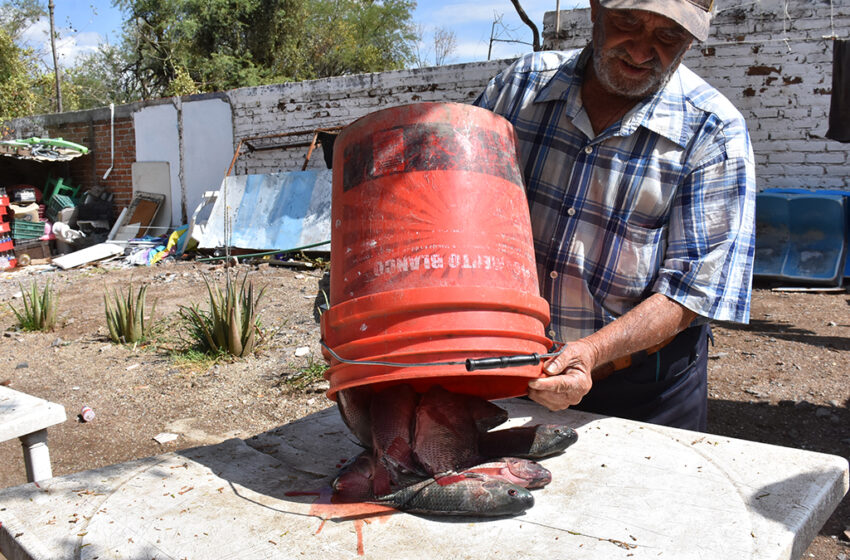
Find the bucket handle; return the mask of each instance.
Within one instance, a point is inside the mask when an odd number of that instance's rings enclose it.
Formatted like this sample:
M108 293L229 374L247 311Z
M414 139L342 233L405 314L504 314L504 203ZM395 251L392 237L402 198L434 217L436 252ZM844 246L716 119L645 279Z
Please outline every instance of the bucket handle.
M559 355L560 351L541 354L534 353L530 354L468 359L455 361L409 363L381 361L357 360L349 360L341 357L322 340L319 340L321 346L326 349L333 358L342 363L348 364L399 367L430 367L454 365L464 365L467 371L498 369L534 365L538 364L542 360Z

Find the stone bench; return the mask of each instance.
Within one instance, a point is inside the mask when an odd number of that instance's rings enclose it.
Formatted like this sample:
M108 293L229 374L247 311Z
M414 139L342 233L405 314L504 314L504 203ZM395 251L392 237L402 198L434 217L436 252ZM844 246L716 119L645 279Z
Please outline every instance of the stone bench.
M65 421L66 414L63 406L52 402L1 386L0 387L0 442L18 437L22 443L27 480L31 482L52 478L52 472L47 441L47 428Z

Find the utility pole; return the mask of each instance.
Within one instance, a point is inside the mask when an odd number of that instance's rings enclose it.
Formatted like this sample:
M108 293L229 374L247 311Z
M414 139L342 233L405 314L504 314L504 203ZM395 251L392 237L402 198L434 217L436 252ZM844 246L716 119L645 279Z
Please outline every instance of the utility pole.
M54 4L53 0L49 0L48 6L49 10L49 20L50 36L54 69L57 106L57 112L62 113L63 111L61 91L60 80L60 75L58 66L55 42L54 21Z

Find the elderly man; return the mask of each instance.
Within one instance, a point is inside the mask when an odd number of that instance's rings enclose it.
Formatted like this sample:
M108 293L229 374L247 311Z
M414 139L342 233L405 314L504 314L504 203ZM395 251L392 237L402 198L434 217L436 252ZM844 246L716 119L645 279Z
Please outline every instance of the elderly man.
M744 120L728 100L680 63L694 38L704 41L708 35L712 0L590 0L593 40L582 51L534 53L521 58L491 81L476 103L506 117L515 125L530 209L541 292L551 306L550 338L567 343L559 355L543 365L546 376L529 382L529 397L551 409L575 408L684 428L706 429L708 320L748 322L753 257L755 181L752 149Z

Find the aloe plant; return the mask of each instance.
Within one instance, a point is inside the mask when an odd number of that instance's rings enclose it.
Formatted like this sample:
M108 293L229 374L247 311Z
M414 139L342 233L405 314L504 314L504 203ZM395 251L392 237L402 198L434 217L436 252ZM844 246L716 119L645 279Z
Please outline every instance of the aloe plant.
M9 304L23 330L30 331L52 331L56 322L56 298L48 280L45 284L44 289L40 292L37 282L33 280L29 292L20 284L23 300L23 306L20 310Z
M238 357L250 355L259 347L262 341L262 332L258 309L258 305L265 290L265 286L255 295L253 282L248 282L246 273L240 285L227 274L224 292L218 285L213 285L205 278L209 296L209 311L202 310L197 305L181 306L180 314L187 325L191 336L198 345L206 351L213 354L228 354Z
M143 285L136 294L131 283L128 289L126 296L122 297L117 290L111 295L107 289L104 299L106 319L110 340L119 343L134 343L146 339L149 335L155 311L156 300L153 304L146 324L144 313L147 286Z

